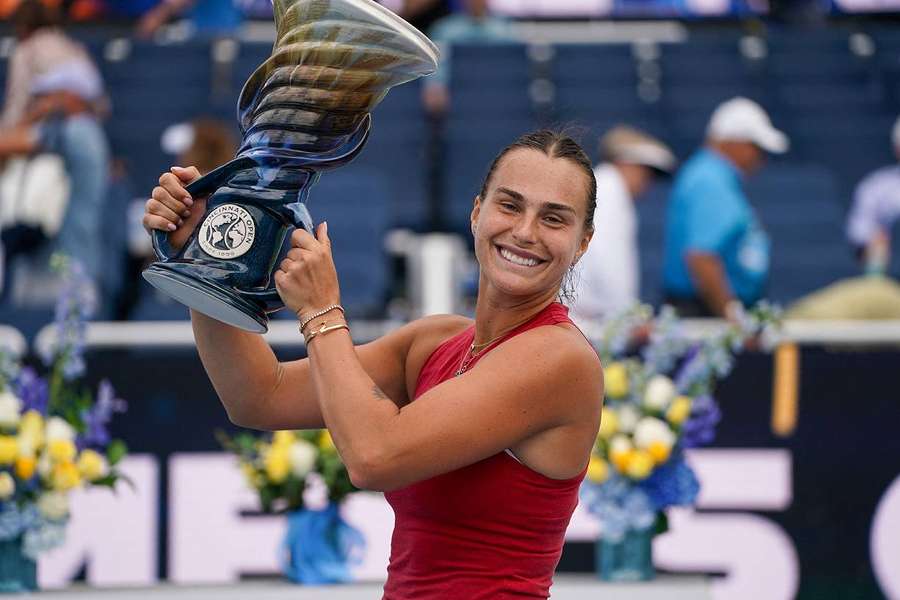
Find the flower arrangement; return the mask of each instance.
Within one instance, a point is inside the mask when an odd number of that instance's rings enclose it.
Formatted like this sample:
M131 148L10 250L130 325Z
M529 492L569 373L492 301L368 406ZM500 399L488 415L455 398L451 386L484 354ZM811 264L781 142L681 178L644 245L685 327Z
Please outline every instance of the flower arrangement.
M127 451L123 442L111 439L107 426L114 414L126 410L126 402L117 398L109 381L102 381L94 396L80 382L85 372L83 352L86 324L94 309L93 290L80 265L61 256L54 256L52 265L62 278L63 286L56 308L56 336L42 357L47 373L41 376L34 368L22 365L16 357L0 348L0 543L16 545L27 560L33 561L41 552L62 544L69 515L69 493L74 489L91 486L113 487L123 477L116 467Z
M223 447L237 455L239 466L249 486L258 493L262 512L288 514L288 528L282 550L282 569L288 578L298 583L313 584L348 582L352 579L349 567L360 560L365 544L361 534L344 521L339 512L340 504L357 489L353 484L328 431L324 430L281 431L260 435L243 432L231 437L220 431L217 435ZM323 488L327 499L324 508L312 508L307 500Z
M670 307L663 308L657 318L647 307L634 307L606 325L596 346L604 365L606 396L600 427L582 490L582 498L588 509L600 520L602 540L613 543L621 542L632 532L662 533L668 528L664 510L670 506L694 504L700 485L685 459L683 450L712 442L721 415L713 394L715 383L731 371L735 357L750 339L771 339L772 327L777 321L777 310L763 303L699 340L689 337L683 324ZM638 352L628 352L632 331L650 330L649 342Z

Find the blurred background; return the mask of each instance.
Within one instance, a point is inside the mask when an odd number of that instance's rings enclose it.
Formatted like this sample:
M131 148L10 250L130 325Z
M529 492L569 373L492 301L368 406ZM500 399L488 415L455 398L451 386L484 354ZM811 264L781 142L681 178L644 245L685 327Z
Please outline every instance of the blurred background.
M797 423L778 432L771 426L773 358L763 351L743 355L719 394L724 416L715 446L749 469L746 479L719 471L721 493L694 514L697 536L659 560L664 571L708 574L726 583L717 598L900 598L900 448L896 431L900 411L900 306L895 283L900 274L900 172L896 172L900 135L900 3L889 0L385 0L384 4L429 34L444 52L439 72L430 78L393 89L374 113L374 133L355 162L323 177L311 192L310 211L317 222L328 218L345 306L359 342L421 314L470 311L478 280L469 235L469 213L491 158L519 134L541 126L567 127L598 163L612 160L599 141L615 125L635 127L666 146L680 164L705 144L710 116L720 103L738 96L754 100L790 139L790 148L743 181L746 195L771 243L771 263L763 298L826 321L793 329L802 349ZM245 534L222 537L215 522L196 539L177 524L204 518L213 499L189 500L216 476L214 428L229 426L195 356L185 308L159 295L139 275L154 258L139 219L158 177L173 164L194 164L205 172L231 159L238 143L235 101L248 75L270 55L274 31L269 0L0 0L0 74L7 82L0 137L0 228L4 232L0 321L26 354L38 351L43 326L52 321L57 282L45 265L57 247L83 260L93 280L100 314L88 342L93 378L108 377L131 406L115 430L142 457L148 491L138 513L120 514L122 528L139 527L142 551L128 554L103 549L92 526L41 575L50 584L83 577L94 583L229 581L275 571L275 562L256 558L252 550L226 550L220 560L202 557L268 534L262 518L240 524L239 500L222 500L221 513ZM638 298L656 307L662 303L667 212L673 178L660 175L635 202ZM576 517L559 570L591 571L595 528ZM271 341L285 358L304 356L290 320L272 327ZM835 296L834 283L869 285L875 277L881 288ZM379 544L359 576L377 579L382 558ZM877 225L861 233L850 226L856 209ZM879 172L878 193L864 190L865 177ZM703 523L729 539L705 538Z

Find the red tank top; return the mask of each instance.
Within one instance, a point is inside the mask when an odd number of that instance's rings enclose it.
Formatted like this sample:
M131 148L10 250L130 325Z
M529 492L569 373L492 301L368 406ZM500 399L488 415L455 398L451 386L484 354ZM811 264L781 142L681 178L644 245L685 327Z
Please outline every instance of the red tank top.
M565 532L578 500L578 490L586 471L571 479L554 480L526 467L504 451L471 465L384 494L396 515L383 600L503 600L513 598L548 598L553 575L561 554ZM419 375L414 398L454 376L474 338L474 325L439 346L426 361ZM483 351L468 366L469 370L490 350L511 337L538 326L570 322L567 307L553 302L530 320L507 334Z

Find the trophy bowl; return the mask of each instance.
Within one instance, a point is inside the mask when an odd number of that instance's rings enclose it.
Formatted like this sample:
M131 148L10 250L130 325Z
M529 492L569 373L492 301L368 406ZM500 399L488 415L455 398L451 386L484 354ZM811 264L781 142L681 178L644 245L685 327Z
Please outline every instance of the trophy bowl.
M242 140L235 158L186 186L192 197L209 196L201 222L181 249L174 251L165 232L153 231L153 243L158 259L142 273L151 285L187 306L220 321L255 333L268 331L268 314L283 308L274 284L274 274L290 247L291 233L298 227L313 233L313 222L306 205L310 190L323 172L347 164L362 151L372 126L371 112L392 87L434 72L439 51L429 39L401 18L372 0L273 0L277 36L271 56L252 73L238 97L237 114Z

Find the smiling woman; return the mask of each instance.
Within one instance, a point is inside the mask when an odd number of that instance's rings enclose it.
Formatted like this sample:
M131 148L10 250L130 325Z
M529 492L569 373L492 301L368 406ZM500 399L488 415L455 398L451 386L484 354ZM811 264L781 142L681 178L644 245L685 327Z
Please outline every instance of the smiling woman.
M223 324L192 311L194 333L201 358L232 422L260 429L328 428L356 486L384 491L396 515L385 600L546 598L598 429L603 395L602 371L598 357L558 301L562 280L590 243L596 185L588 158L572 139L546 130L524 136L502 151L491 166L470 216L481 278L475 320L449 315L416 320L368 344L354 347L340 305L340 294L325 222L313 235L299 228L292 238L293 247L275 275L280 296L300 320L310 357L280 364L262 337ZM154 191L144 223L150 228L192 230L197 219L180 223L186 184L199 175L192 169L173 169ZM173 241L186 239L185 231L174 231Z

